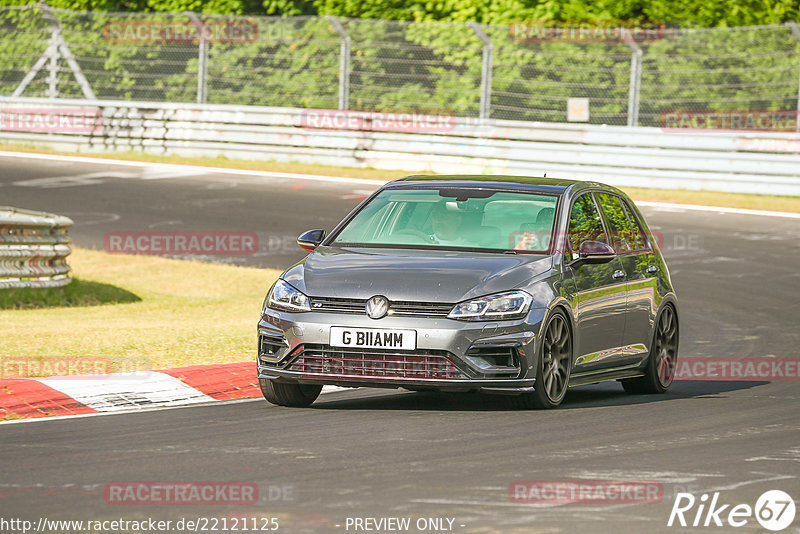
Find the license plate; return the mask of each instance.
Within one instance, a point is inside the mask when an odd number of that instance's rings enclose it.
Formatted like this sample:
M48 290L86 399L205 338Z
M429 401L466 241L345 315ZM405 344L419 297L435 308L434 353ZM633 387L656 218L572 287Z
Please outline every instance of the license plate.
M416 350L416 330L410 330L338 327L331 327L330 334L330 345L336 347L365 348L382 348L406 350Z

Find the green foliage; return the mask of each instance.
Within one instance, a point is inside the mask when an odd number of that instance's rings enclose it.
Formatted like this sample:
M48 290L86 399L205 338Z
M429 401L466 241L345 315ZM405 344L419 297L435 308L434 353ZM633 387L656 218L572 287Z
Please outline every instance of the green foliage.
M651 20L696 27L726 27L773 24L797 20L800 16L800 2L793 0L604 0L590 2L585 0L244 0L49 0L49 4L56 8L86 11L154 11L178 13L189 10L210 14L237 15L241 14L294 16L301 15L332 15L350 18L417 21L473 21L481 23L506 25L521 20ZM0 0L0 6L36 4L36 0Z
M336 108L338 96L339 55L340 39L328 20L316 18L258 18L258 41L250 43L212 44L209 51L208 91L210 103L225 103L289 107L316 108Z
M607 0L589 2L585 0L419 0L313 0L313 6L318 14L357 18L408 20L429 20L474 21L487 24L509 24L521 20L620 20L643 19L703 27L723 27L774 24L799 19L800 3L795 0ZM282 4L280 13L311 13L307 1L279 0Z
M716 0L700 4L690 1L601 0L590 5L577 0L413 0L405 3L398 0L305 0L267 0L262 6L259 0L95 0L53 0L54 5L87 9L148 10L160 13L120 13L56 11L66 40L98 98L155 101L194 102L197 98L198 42L125 42L109 38L108 27L116 23L188 24L188 16L165 11L202 10L205 23L232 21L212 13L271 13L290 16L308 12L352 18L340 19L351 39L349 109L392 111L438 111L476 118L479 113L483 44L465 21L478 20L493 42L491 118L565 122L568 97L589 97L592 124L627 124L632 49L620 42L525 41L515 33L514 21L604 19L668 20L691 26L775 23L798 17L798 1L782 0L771 3L747 0L728 5ZM800 45L787 26L707 30L665 31L652 41L639 44L643 52L639 124L659 127L662 114L677 110L790 110L796 106ZM315 16L237 18L258 28L254 40L210 43L208 50L207 99L208 103L314 108L337 108L339 88L340 38L330 20ZM0 95L9 96L49 44L50 26L39 8L0 10ZM64 61L59 61L59 96L80 97L82 92ZM46 96L48 85L46 66L25 91L24 96ZM417 22L367 20L363 17L413 20Z

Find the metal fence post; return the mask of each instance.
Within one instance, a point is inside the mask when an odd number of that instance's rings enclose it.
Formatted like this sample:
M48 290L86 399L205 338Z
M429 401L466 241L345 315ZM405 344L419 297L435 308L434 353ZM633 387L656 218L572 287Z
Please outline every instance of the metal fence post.
M58 94L57 81L58 58L63 57L72 72L86 99L93 100L97 99L88 81L84 75L63 36L61 23L52 8L44 2L33 6L42 10L43 18L51 24L51 43L13 92L12 96L17 97L21 95L48 61L49 59L48 96L54 98ZM53 87L54 81L56 85Z
M54 99L58 97L58 61L59 55L57 51L57 34L54 28L51 40L51 44L47 50L49 54L48 81L48 89L47 96Z
M339 94L338 109L345 110L349 107L350 58L351 40L345 29L336 16L326 16L326 18L341 38L340 49L339 82Z
M468 25L472 28L476 35L483 43L480 99L480 107L479 116L481 120L489 119L491 111L491 93L492 81L493 59L493 44L490 38L480 26L477 22L468 22Z
M630 38L625 41L632 51L631 62L629 88L629 95L627 121L627 126L631 127L638 126L638 122L640 97L642 70L642 59L643 53L640 47Z
M798 74L798 89L796 111L796 131L800 133L800 68ZM795 22L788 22L787 24L789 27L792 34L800 44L800 26Z
M207 95L208 48L208 44L205 39L204 24L197 14L192 11L187 11L183 13L188 16L194 24L197 29L199 37L198 52L197 98L197 103L202 104L206 103Z

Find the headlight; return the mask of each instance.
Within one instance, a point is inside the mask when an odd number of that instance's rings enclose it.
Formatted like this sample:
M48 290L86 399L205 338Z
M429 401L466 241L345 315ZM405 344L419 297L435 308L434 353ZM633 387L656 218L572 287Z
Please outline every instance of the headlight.
M523 291L513 291L482 297L456 304L449 314L447 318L473 321L507 319L513 319L523 317L529 310L533 299L529 294Z
M307 296L280 278L274 286L268 298L268 307L275 309L294 312L310 311L310 304Z

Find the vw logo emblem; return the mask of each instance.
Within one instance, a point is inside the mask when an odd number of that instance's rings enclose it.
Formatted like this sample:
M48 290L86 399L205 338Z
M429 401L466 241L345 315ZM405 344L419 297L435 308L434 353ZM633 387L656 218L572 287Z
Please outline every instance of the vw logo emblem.
M373 319L379 319L383 317L387 314L389 307L389 302L387 298L382 296L374 296L368 300L366 304L366 312L369 317Z

